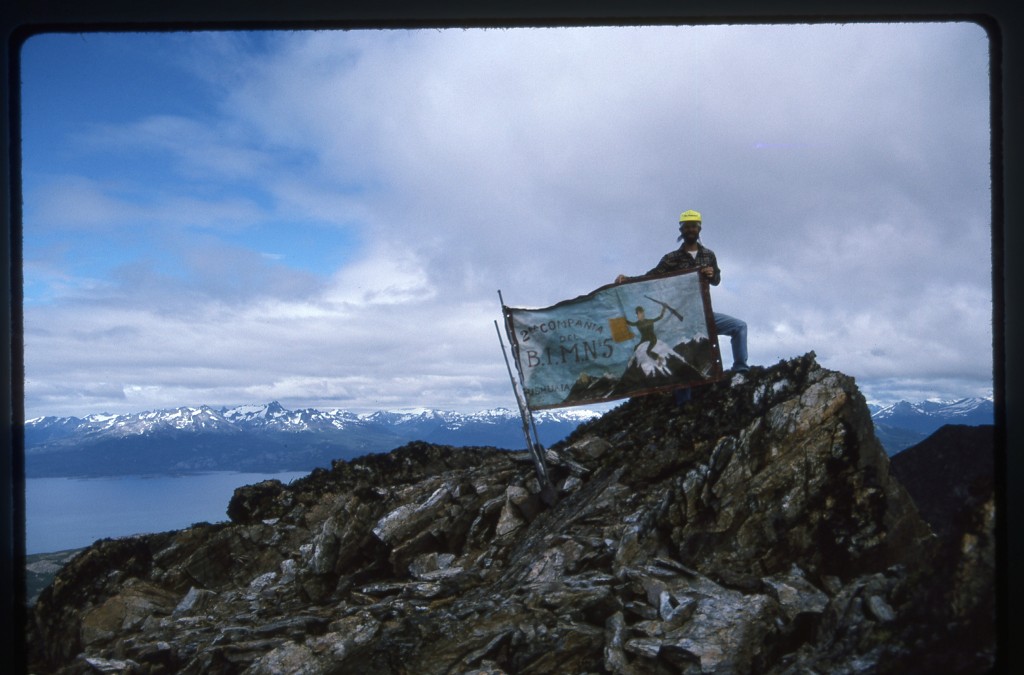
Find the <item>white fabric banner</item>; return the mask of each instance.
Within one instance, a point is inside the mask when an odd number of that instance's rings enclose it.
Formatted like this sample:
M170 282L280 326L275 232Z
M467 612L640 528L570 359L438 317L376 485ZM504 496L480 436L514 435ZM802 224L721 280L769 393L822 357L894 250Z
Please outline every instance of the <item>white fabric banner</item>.
M532 409L563 407L611 400L710 382L723 376L708 289L695 270L604 286L588 294L543 309L503 308L514 357L519 369L528 406Z

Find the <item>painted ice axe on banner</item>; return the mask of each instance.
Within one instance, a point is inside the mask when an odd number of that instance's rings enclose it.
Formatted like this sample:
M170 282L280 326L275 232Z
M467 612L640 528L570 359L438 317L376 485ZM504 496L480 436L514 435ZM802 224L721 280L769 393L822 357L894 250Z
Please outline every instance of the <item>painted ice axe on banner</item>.
M530 409L564 407L612 400L721 380L723 372L707 284L695 269L680 273L603 286L588 294L538 310L503 306L507 329L524 394Z

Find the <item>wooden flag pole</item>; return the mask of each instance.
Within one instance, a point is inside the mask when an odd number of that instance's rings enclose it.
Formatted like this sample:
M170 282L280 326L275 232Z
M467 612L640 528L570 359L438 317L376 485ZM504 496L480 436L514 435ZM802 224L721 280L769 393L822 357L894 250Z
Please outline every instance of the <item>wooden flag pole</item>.
M555 492L550 480L546 463L544 459L544 449L539 440L531 412L522 392L522 378L521 371L518 382L512 370L498 323L494 321L495 326L501 348L522 420L522 428L527 445L534 462L544 501L550 505L554 503L555 497ZM506 332L508 329L507 317L503 300L499 290L503 316L506 322ZM516 367L518 372L519 364L516 359ZM531 439L531 429L533 434Z

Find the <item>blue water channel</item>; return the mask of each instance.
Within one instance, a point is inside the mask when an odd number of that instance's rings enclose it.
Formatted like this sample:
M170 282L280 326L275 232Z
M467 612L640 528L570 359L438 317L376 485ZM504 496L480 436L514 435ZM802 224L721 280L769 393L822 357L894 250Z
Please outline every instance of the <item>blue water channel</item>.
M198 522L219 522L228 520L227 507L234 489L273 477L285 484L309 472L288 472L272 474L215 472L194 475L141 477L135 476L100 478L34 478L25 480L25 530L27 554L56 552L88 546L98 539L181 529Z

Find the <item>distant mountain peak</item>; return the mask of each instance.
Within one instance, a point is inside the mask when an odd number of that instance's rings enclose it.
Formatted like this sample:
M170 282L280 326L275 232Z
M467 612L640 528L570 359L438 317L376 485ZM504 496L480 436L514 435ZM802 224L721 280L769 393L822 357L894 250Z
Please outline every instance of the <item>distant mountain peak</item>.
M192 470L261 471L307 470L329 465L333 460L389 451L413 440L460 446L490 446L516 450L527 447L519 414L503 407L466 414L423 407L360 413L339 409L316 409L289 410L277 401L263 404L247 404L215 410L209 406L190 406L118 415L105 414L79 418L40 417L26 422L26 476L66 476L180 472ZM599 412L574 409L538 412L533 415L542 444L557 442L584 422L601 416Z
M357 413L349 410L309 408L291 411L276 400L215 409L206 404L124 414L97 413L82 418L49 416L32 418L25 423L27 472L40 471L48 475L92 475L145 470L158 473L170 470L161 463L160 455L178 470L186 470L193 462L207 470L306 470L328 463L332 458L387 451L413 440L454 445L487 445L512 449L526 447L519 411L501 407L465 413L426 407L413 407ZM951 400L903 401L887 406L869 406L878 437L891 455L912 445L946 424L978 425L994 423L994 405L990 398L968 397ZM565 408L534 411L533 416L543 444L558 441L580 424L601 417L603 413L585 408ZM184 442L204 447L202 459L172 460L172 446L181 447ZM112 458L128 452L123 461Z
M951 400L929 399L916 403L903 400L891 405L882 407L873 413L872 417L876 419L887 419L899 415L913 415L937 417L943 417L974 414L991 415L994 408L993 400L989 398L972 397Z
M894 454L918 442L947 424L955 424L971 426L989 425L994 423L994 403L991 398L979 397L966 397L952 400L929 399L915 403L903 400L891 405L877 408L873 411L871 416L876 428L876 432L890 454Z

